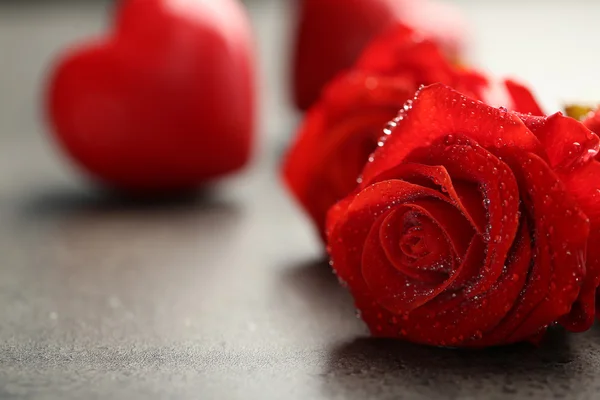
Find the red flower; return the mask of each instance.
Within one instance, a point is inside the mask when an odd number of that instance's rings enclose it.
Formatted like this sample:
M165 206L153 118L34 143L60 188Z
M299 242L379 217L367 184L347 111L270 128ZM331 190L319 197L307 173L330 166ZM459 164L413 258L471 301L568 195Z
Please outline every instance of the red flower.
M304 111L317 101L324 86L340 72L352 66L367 44L379 34L398 23L412 27L441 45L446 53L453 58L457 58L463 45L464 23L461 16L453 7L428 0L415 1L409 0L300 0L300 16L294 63L294 94L296 105Z
M594 161L575 181L574 179L571 185L574 191L576 191L586 207L585 210L591 220L592 226L592 237L590 241L594 240L597 244L600 240L600 192L593 191L585 182L591 179L596 179L600 174L600 164ZM583 124L589 129L597 134L600 134L600 109L593 110L592 108L573 106L566 110L568 114L578 119L582 119ZM600 263L600 249L596 246L588 247L588 262ZM597 304L596 311L598 319L600 316L600 289L596 294ZM578 143L574 143L573 147L579 147ZM596 160L600 160L600 156L596 156Z
M437 83L443 83L460 91L464 94L495 106L503 106L511 110L526 114L541 115L545 114L530 91L526 87L514 80L508 80L500 81L492 79L473 69L452 64L443 54L439 46L433 41L423 39L415 30L403 25L397 25L374 39L359 57L354 68L380 75L389 75L424 84Z
M375 150L385 124L393 118L408 99L412 97L421 84L444 83L476 98L510 107L517 103L509 97L509 93L503 85L493 84L484 76L474 71L453 67L434 42L420 39L411 28L400 25L372 42L357 62L354 69L338 77L327 86L319 102L309 111L285 162L284 175L289 188L312 218L319 229L323 233L327 209L353 191L360 173L370 154ZM522 112L541 112L527 89L515 83L510 84L522 91L512 91L525 98L518 103L523 104Z
M156 0L130 0L119 3L115 33L68 50L52 74L47 101L48 114L56 137L69 155L90 174L106 185L129 191L152 191L192 189L208 180L242 167L249 159L253 136L254 114L254 65L250 28L243 8L237 0L201 2Z
M585 330L593 324L595 290L599 284L600 212L600 164L593 159L600 146L600 139L578 122L559 113L548 117L533 117L494 108L466 97L440 84L423 88L394 121L395 127L381 140L386 143L377 150L363 172L363 180L355 192L334 206L329 213L327 227L330 254L338 276L349 285L364 320L376 336L394 337L438 346L479 347L539 339L548 325L558 322L573 331Z

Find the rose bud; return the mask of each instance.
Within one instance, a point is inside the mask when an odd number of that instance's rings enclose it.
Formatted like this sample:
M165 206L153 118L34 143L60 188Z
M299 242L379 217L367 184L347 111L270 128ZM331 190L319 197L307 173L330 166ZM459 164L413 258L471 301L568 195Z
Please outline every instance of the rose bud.
M600 164L593 159L600 147L600 139L580 123L559 113L548 117L535 117L494 108L465 96L441 84L435 84L420 90L393 121L362 173L362 182L353 193L335 205L328 214L327 235L332 264L340 279L348 285L363 318L373 335L438 346L481 347L540 340L549 325L558 323L573 331L587 330L592 324L595 310L594 293L599 283Z
M189 190L209 180L240 168L247 162L250 154L254 123L254 62L249 23L243 7L237 0L206 1L168 0L129 0L121 3L117 11L115 33L88 42L66 51L52 74L47 95L47 112L56 138L71 158L93 177L107 186L134 193Z
M441 82L479 99L512 107L515 103L505 87L491 82L481 74L464 68L457 68L450 64L437 45L432 41L416 39L412 28L398 26L372 42L357 62L354 69L337 77L326 87L320 100L308 113L286 158L283 170L284 178L290 190L323 234L327 209L353 191L360 173L370 154L375 150L385 124L393 118L408 99L412 98L420 85ZM510 82L524 107L518 111L538 113L539 109L526 88L516 83Z
M299 109L306 110L317 101L324 86L341 71L352 66L367 44L379 34L398 23L417 30L422 36L439 43L447 56L453 59L459 59L463 47L465 22L456 9L448 5L429 0L416 1L410 0L299 0L299 20L293 68L294 82L294 100Z

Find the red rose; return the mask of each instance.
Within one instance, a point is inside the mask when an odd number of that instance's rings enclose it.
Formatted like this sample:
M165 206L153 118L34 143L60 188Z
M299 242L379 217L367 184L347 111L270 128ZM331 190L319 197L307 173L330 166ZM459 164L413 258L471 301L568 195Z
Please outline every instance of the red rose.
M249 159L252 144L254 123L254 64L250 27L243 6L236 0L194 2L159 0L130 0L121 2L117 12L115 33L67 50L52 75L47 96L47 105L50 122L57 139L71 157L90 174L105 184L126 191L155 191L192 189L208 180L241 168Z
M600 139L576 120L557 114L547 117L533 117L493 108L439 84L422 89L394 121L395 127L381 140L386 143L374 153L373 160L364 167L362 182L354 193L335 205L329 212L327 227L330 255L338 276L348 284L364 320L376 336L394 337L438 346L479 347L539 339L548 325L558 322L573 331L585 330L593 324L595 290L599 284L600 214L600 164L593 159L600 146Z
M425 84L436 83L443 83L460 90L464 94L482 100L488 104L496 106L503 106L511 110L526 114L541 115L545 114L541 109L531 92L524 86L516 81L510 79L502 81L488 77L473 69L453 64L445 57L437 44L433 41L424 39L412 29L402 25L396 25L371 41L356 62L354 68L380 75L390 75Z
M304 111L317 101L324 86L340 72L352 66L366 45L379 34L398 23L417 29L423 36L431 39L440 44L448 56L457 59L463 45L464 31L464 23L462 17L453 7L428 0L415 1L409 0L299 0L300 13L297 40L294 59L294 96L296 105Z
M592 227L592 236L597 235L589 240L600 241L600 215L600 193L596 192L584 183L589 179L594 179L600 175L600 163L594 162L572 182L572 186L581 199L586 208L584 210L591 219ZM586 127L597 134L600 134L600 109L593 110L592 108L573 106L566 110L568 114L581 120ZM600 263L600 249L596 247L588 247L588 262ZM600 290L596 294L597 304L600 304ZM600 318L600 306L596 311L598 318ZM600 160L600 156L596 156L596 160ZM573 146L578 147L575 143Z
M491 84L487 78L476 72L451 65L434 42L417 38L413 30L404 26L398 26L371 43L357 62L354 69L338 77L327 86L320 100L309 112L286 159L284 167L284 177L290 189L314 221L322 234L324 229L326 214L330 207L350 193L356 186L357 179L370 154L375 150L385 124L393 118L408 99L412 97L421 84L444 83L476 98L491 102L505 100L501 103L511 108L516 102L511 99L507 90L497 84ZM518 111L535 112L539 110L532 96L514 92L525 98L519 102L527 106ZM511 82L513 86L528 94L528 89Z

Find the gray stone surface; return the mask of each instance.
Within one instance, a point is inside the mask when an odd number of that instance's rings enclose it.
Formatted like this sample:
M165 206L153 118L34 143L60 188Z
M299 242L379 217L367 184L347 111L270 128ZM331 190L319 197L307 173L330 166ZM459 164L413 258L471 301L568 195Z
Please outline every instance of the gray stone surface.
M57 50L69 42L101 31L108 4L103 2L35 3L0 3L0 399L357 399L454 399L551 398L594 399L600 394L600 329L572 336L554 330L540 350L525 345L479 352L443 350L367 338L363 325L355 318L350 296L341 289L323 261L318 242L309 225L285 194L276 172L280 150L297 118L285 105L284 89L286 60L284 2L275 0L251 3L250 10L256 23L262 60L264 116L256 159L248 170L190 198L142 204L106 196L75 175L46 137L39 99L47 69Z

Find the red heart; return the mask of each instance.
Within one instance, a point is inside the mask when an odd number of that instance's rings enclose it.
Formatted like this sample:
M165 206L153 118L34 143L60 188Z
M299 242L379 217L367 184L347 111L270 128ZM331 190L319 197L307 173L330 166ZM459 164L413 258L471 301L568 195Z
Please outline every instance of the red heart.
M118 9L114 33L67 51L52 76L47 99L49 115L56 136L69 155L93 176L109 186L132 191L145 191L190 189L212 178L239 168L248 161L252 141L254 120L254 64L249 23L242 7L236 0L128 0Z
M403 24L415 29L426 37L439 43L450 57L456 57L464 45L464 22L461 16L453 6L428 0L300 0L300 17L294 64L294 99L297 106L303 110L308 109L319 97L323 86L339 72L352 66L365 46L376 36L395 24Z

